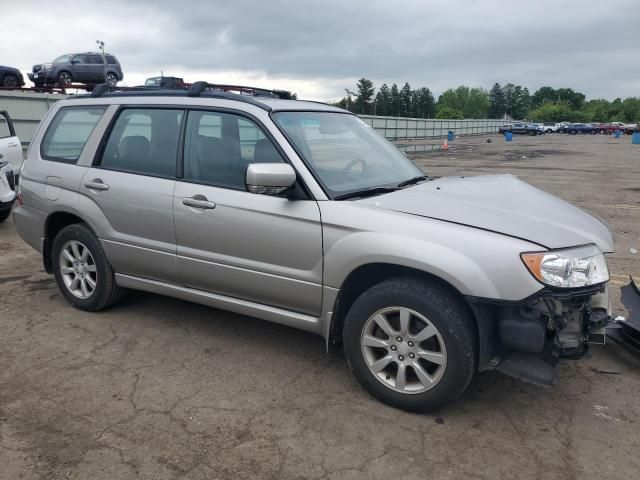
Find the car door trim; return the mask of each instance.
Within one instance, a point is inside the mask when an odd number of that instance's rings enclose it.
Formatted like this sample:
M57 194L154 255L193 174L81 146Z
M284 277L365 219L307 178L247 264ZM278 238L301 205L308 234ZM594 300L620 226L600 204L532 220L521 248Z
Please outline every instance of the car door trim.
M168 296L209 306L289 326L316 334L323 335L323 326L321 318L280 308L246 300L163 282L124 274L115 274L116 282L120 287L135 289Z

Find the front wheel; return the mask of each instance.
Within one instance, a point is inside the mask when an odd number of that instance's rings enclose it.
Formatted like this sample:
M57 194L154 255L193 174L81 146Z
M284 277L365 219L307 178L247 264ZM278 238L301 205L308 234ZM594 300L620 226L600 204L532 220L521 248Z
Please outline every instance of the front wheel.
M399 278L385 281L369 289L355 301L346 317L343 332L343 341L346 358L357 379L373 396L392 406L410 411L428 411L437 409L455 400L464 392L476 370L476 344L471 320L466 310L452 293L438 285L411 278Z
M76 308L88 311L99 311L120 300L124 290L116 285L114 272L98 239L92 231L84 224L73 224L64 228L58 233L53 242L52 255L53 268L56 281L60 290L67 300Z
M69 85L72 83L72 77L70 73L65 71L61 71L63 72L60 72L57 79L59 87L63 87Z

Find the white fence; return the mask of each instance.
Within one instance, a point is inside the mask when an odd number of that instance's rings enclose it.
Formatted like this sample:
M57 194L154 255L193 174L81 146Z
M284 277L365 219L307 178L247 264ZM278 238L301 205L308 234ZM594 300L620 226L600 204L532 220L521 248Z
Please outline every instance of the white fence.
M498 133L498 128L505 122L500 119L480 119L458 120L432 119L422 119L398 117L388 117L361 115L362 119L389 140L418 139L436 138L447 136L449 131L453 131L455 135L472 135Z

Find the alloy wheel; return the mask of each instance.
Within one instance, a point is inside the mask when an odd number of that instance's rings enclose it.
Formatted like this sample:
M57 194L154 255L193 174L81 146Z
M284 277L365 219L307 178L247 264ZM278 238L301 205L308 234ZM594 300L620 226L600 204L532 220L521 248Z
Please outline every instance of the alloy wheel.
M361 336L361 349L366 363L370 371L381 383L395 391L407 394L415 394L422 393L435 387L443 377L447 362L446 348L442 337L436 326L420 313L408 308L396 306L380 310L370 317L365 324Z
M95 291L97 286L98 276L97 270L94 258L88 248L82 243L76 240L72 240L65 243L60 251L59 264L61 275L65 285L70 292L76 297L82 299L88 299Z

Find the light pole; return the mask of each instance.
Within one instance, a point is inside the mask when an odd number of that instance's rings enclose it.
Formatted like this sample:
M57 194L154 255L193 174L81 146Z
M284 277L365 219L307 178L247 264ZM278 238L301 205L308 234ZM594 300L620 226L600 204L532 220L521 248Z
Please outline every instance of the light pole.
M96 40L96 43L101 52L102 60L103 63L104 83L107 84L107 68L106 59L104 51L104 42L100 40Z

